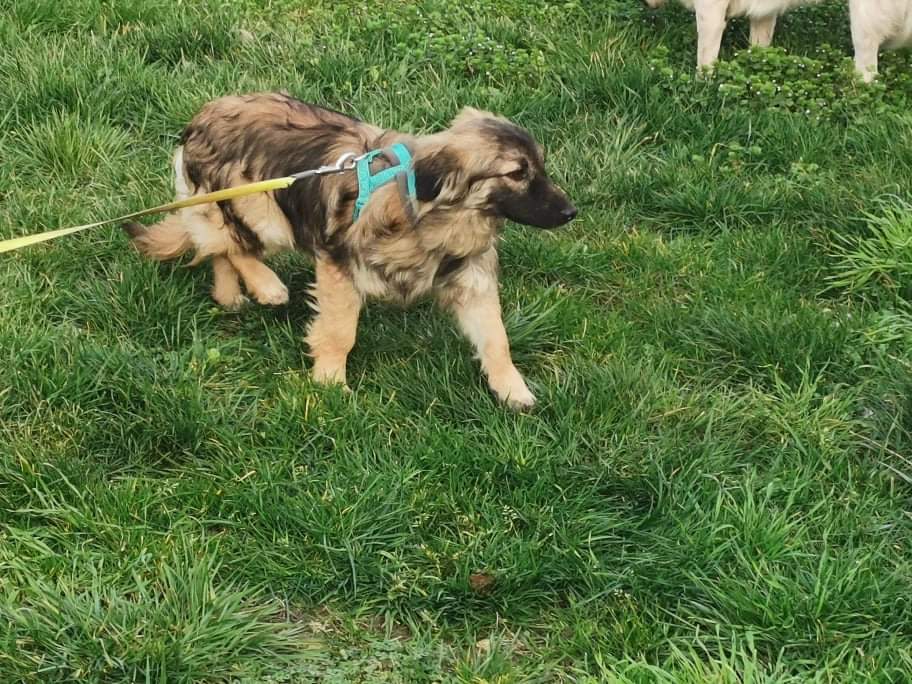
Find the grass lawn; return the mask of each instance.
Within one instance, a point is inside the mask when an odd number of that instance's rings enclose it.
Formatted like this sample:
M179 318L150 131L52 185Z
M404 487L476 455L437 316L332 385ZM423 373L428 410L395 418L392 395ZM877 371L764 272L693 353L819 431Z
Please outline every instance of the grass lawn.
M509 225L502 243L503 301L517 361L541 402L525 416L498 406L452 322L431 307L369 306L348 368L352 394L313 385L303 339L311 265L292 254L273 262L293 294L288 307L219 311L208 297L210 270L143 262L114 227L0 255L0 682L296 682L904 682L912 677L912 204L912 69L909 54L888 54L880 83L865 89L852 79L847 18L841 1L794 12L782 21L774 50L747 52L744 21L729 30L715 77L696 79L693 16L677 6L652 14L637 0L418 0L195 0L0 0L0 238L113 216L171 199L170 155L183 126L203 102L225 93L280 88L391 128L435 131L466 104L501 112L530 129L547 147L549 166L582 210L569 228L551 234Z

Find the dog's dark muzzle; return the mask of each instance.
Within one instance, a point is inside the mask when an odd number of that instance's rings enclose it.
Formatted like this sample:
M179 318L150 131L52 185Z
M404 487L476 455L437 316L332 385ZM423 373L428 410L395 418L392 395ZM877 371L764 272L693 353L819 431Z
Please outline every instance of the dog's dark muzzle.
M578 210L575 206L571 205L561 211L561 215L563 219L562 223L559 225L564 225L570 222L578 215Z
M565 225L574 219L578 214L578 210L569 200L564 193L554 186L551 192L547 194L544 202L540 196L530 203L530 211L526 221L522 221L528 225L544 229L554 229Z
M559 228L567 224L577 216L578 212L577 208L567 202L566 206L560 207L551 207L545 208L530 219L522 222L527 225L542 229L554 229Z
M503 215L514 222L543 229L554 229L567 224L577 216L578 211L563 191L548 180L540 178L531 183L527 192L520 194L506 194L500 197L497 203Z

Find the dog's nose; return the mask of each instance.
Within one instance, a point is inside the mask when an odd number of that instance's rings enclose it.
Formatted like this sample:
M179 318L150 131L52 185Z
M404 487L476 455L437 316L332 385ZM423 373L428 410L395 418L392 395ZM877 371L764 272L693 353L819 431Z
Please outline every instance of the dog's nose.
M573 206L563 209L561 213L565 223L573 220L577 216L578 212L577 208Z

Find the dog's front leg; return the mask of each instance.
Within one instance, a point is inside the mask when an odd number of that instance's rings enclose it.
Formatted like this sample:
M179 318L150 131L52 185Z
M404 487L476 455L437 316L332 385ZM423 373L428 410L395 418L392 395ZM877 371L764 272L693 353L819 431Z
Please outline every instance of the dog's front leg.
M497 283L497 257L493 249L476 261L468 263L440 293L441 303L455 313L460 329L475 347L483 371L493 392L511 408L519 410L533 406L536 400L512 361L507 334L503 323Z
M309 326L306 339L314 361L313 376L316 381L325 384L346 384L346 365L347 357L355 343L358 319L362 303L362 299L350 276L328 258L317 256L316 261L316 280L312 293L315 299L316 314Z
M722 37L726 26L726 14L729 2L728 0L705 0L696 3L696 16L698 39L698 49L697 62L698 68L711 67L717 60L720 50Z
M750 42L752 46L767 47L771 46L777 20L777 15L773 14L765 17L755 17L750 20Z

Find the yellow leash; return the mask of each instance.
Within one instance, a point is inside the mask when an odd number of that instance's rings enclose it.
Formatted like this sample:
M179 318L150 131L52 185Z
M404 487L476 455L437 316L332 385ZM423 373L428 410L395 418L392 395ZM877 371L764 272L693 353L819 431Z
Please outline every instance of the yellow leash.
M94 228L115 223L120 223L153 214L164 213L201 204L218 202L237 198L257 193L287 188L300 179L312 176L318 176L352 170L360 158L352 153L346 153L339 158L335 164L301 172L285 177L261 181L199 195L150 208L111 219L0 241L0 253L12 251L31 245Z
M139 211L115 218L77 226L59 229L31 235L0 241L0 253L16 250L30 245L47 241L63 236L106 225L130 220L153 214L169 212L175 210L207 203L223 201L256 193L285 188L294 183L297 179L292 176L262 181L200 195Z

